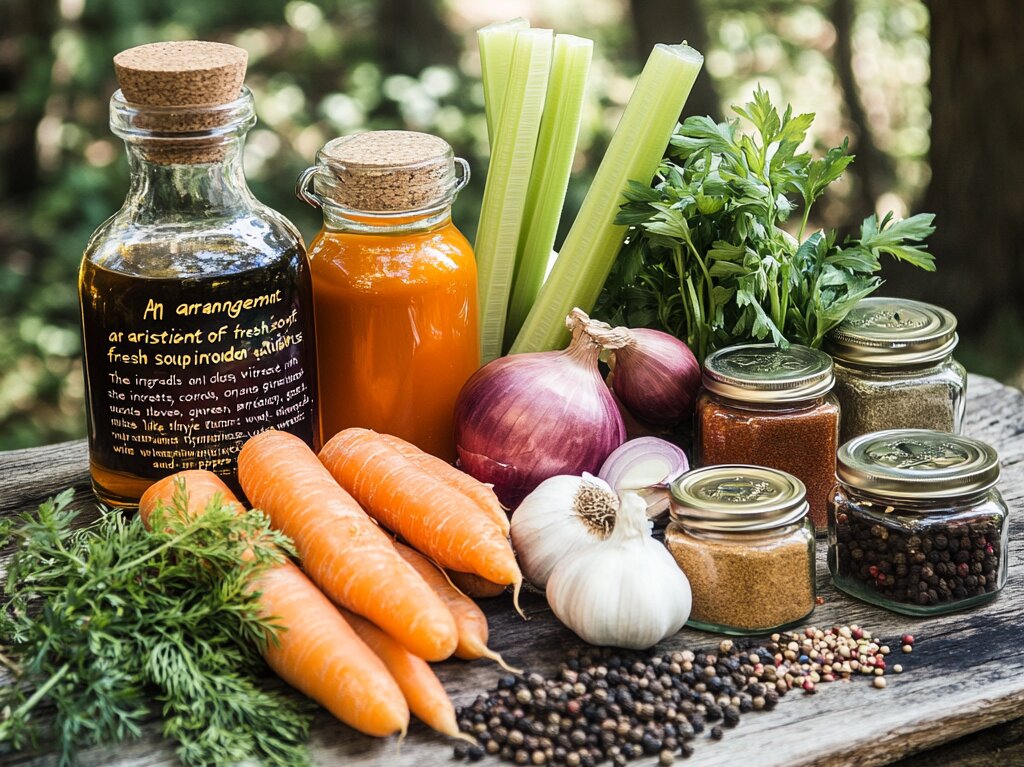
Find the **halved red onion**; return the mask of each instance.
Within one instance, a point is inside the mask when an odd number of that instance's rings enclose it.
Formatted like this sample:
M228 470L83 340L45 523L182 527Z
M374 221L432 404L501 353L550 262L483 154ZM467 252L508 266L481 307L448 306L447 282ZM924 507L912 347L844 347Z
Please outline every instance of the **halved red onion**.
M598 475L617 491L629 490L638 492L647 501L649 517L657 516L669 507L669 486L672 481L689 469L689 463L684 451L676 445L656 437L646 436L627 441L612 452L602 465Z

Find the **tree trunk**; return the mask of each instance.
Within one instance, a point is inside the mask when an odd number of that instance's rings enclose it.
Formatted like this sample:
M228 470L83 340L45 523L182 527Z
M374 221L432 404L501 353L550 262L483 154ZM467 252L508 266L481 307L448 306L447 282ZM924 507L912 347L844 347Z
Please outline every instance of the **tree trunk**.
M850 148L857 158L850 171L855 180L856 194L854 210L849 213L850 222L859 221L875 212L877 198L890 187L892 180L892 168L888 158L876 145L861 98L853 67L853 52L852 35L855 18L855 0L834 0L831 11L831 20L836 32L833 61L853 135Z
M454 66L457 62L459 47L455 38L445 23L438 0L379 0L376 6L377 30L377 60L385 74L404 74L416 77L425 66L444 64Z
M667 2L660 0L630 0L629 5L633 21L637 53L641 62L646 60L655 44L660 43L675 44L685 40L693 47L706 54L709 46L707 28L699 0L674 0ZM708 115L717 120L722 120L722 111L719 99L711 77L706 70L697 77L684 109L684 115Z
M1017 0L928 0L931 16L931 103L932 119L930 161L932 179L920 209L935 212L937 230L931 240L939 271L937 277L924 279L901 268L888 291L912 295L946 306L957 315L963 332L976 339L986 334L990 354L1013 350L1005 334L998 337L997 325L1022 327L1024 286L1024 100L1020 97L1024 76L1024 6Z
M56 27L56 11L54 3L25 0L6 0L0 3L0 96L15 107L12 114L0 123L0 141L4 148L0 156L0 195L21 204L38 186L38 170L36 145L36 128L44 114L46 101L49 94L48 82L39 78L28 88L25 82L38 71L48 75L52 68L51 36Z

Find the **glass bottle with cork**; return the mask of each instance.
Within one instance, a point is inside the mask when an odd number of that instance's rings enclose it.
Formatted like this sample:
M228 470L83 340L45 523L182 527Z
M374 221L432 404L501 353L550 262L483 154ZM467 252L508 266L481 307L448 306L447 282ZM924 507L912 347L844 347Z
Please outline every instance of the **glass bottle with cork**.
M464 383L479 366L476 267L470 244L450 220L453 201L470 176L468 167L440 137L409 131L374 131L333 139L318 152L315 165L300 175L296 190L299 198L323 210L324 226L310 246L319 348L322 428L326 440L344 428L357 426L395 435L445 460L454 461L454 403Z
M309 267L301 237L289 220L257 201L247 187L242 168L243 137L255 122L252 94L242 86L248 57L243 49L225 44L189 41L144 45L120 53L113 59L120 87L110 100L110 128L127 143L131 184L123 207L95 231L84 252L79 281L84 349L91 476L96 495L109 506L132 506L154 480L183 469L208 469L220 475L237 493L236 455L249 435L272 427L288 431L318 447L316 353Z

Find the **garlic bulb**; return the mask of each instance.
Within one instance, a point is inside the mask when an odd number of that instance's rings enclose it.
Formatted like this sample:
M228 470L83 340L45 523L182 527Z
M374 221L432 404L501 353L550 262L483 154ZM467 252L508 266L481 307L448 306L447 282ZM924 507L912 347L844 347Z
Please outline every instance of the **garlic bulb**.
M511 518L511 540L525 578L536 587L543 589L553 568L565 556L588 547L607 538L613 526L619 501L611 487L600 478L584 473L582 477L566 475L554 476L544 481L522 501Z
M565 557L554 569L548 580L546 592L548 601L555 615L584 640L594 645L645 649L678 632L688 619L691 606L691 590L688 580L665 547L652 537L644 500L637 493L625 492L620 497L620 506L612 533L606 540Z

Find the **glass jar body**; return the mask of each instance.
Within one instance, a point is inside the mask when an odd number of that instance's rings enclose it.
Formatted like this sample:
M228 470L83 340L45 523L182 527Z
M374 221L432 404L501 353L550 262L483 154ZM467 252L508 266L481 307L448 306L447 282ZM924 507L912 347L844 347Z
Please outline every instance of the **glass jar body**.
M703 390L699 396L696 410L697 462L702 466L721 464L749 464L787 471L805 484L810 518L816 530L825 531L828 496L835 482L836 452L838 448L840 412L839 404L833 395L798 402L774 404L739 402Z
M691 583L692 607L688 625L702 630L740 635L769 633L801 621L813 611L815 604L815 535L812 523L806 518L800 522L769 530L745 532L713 532L697 530L677 520L670 523L665 534L666 545Z
M835 586L853 596L893 611L911 615L931 615L956 611L993 599L1006 583L1008 568L1006 553L1008 531L1006 503L995 488L968 499L953 499L926 505L869 496L842 484L835 486L829 508L828 563Z
M180 146L165 137L152 138L138 125L145 116L114 98L111 123L128 143L131 185L123 208L98 228L85 248L79 276L91 473L94 490L102 502L112 506L134 506L150 483L183 469L208 469L218 474L238 494L235 457L248 436L271 427L288 431L319 448L315 341L310 270L301 237L289 220L255 200L245 183L241 158L243 138L251 122L251 97L246 93L233 108L239 111L229 129L190 139Z
M310 246L320 359L320 389L324 394L321 412L325 439L347 427L359 426L398 436L445 460L455 461L454 407L459 391L479 365L476 265L470 244L450 220L450 208L428 216L411 215L396 225L395 218L358 214L338 215L325 206L325 225Z
M836 381L834 391L842 408L841 443L870 432L900 428L920 428L960 434L965 412L967 380L966 370L950 355L936 363L901 367L863 366L836 359L834 368Z

